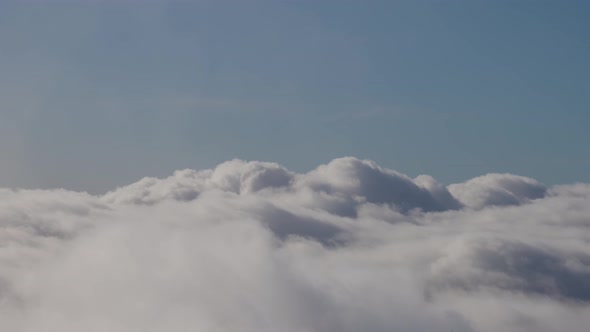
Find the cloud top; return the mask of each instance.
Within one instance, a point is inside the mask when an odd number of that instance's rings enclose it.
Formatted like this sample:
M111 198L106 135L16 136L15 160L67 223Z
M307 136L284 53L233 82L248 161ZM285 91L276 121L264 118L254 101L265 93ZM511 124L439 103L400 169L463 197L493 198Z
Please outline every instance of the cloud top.
M369 161L348 157L334 160L307 173L297 174L275 163L232 160L207 170L181 170L166 178L146 178L100 196L62 190L0 190L0 329L14 331L186 331L443 331L582 331L590 322L590 220L590 184L563 185L549 188L530 178L508 174L490 174L446 187L427 174L412 178Z
M470 180L464 183L449 185L449 190L451 194L468 207L479 209L489 206L519 205L530 201L530 200L544 197L547 191L546 187L535 180L530 178L511 174L488 174Z

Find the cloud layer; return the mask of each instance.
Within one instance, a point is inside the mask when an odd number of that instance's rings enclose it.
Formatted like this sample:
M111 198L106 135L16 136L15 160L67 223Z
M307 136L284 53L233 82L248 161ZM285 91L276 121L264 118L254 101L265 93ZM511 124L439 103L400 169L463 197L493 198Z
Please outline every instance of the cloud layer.
M590 322L590 184L576 184L547 188L533 179L509 174L488 174L463 183L444 186L426 174L413 179L369 161L349 157L336 159L305 174L297 174L275 163L232 160L206 171L182 170L165 179L147 178L100 196L62 190L0 190L0 329L10 331L322 331L456 331L582 331Z

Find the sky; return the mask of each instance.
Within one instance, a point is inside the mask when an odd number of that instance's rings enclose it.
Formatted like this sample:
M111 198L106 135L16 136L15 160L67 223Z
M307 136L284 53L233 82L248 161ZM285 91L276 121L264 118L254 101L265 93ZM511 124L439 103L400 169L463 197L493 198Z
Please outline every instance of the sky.
M580 332L590 327L590 168L589 61L590 1L277 1L0 0L0 331L29 332L162 332L166 331L257 332L497 332Z
M337 157L355 156L410 175L429 174L445 184L458 183L489 172L505 172L529 176L547 185L590 181L589 124L590 60L590 4L586 1L181 1L5 1L0 2L0 187L61 188L101 193L148 176L165 176L180 168L205 169L234 158L277 162L296 172L306 172Z

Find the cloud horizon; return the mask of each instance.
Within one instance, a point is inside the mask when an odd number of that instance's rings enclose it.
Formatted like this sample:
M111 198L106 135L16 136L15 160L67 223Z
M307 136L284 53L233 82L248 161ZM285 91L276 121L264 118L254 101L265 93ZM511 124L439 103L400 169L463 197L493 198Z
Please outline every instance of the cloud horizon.
M306 173L295 173L276 163L234 159L205 170L180 170L166 178L148 177L100 195L57 189L50 190L0 189L0 328L12 331L237 331L482 331L582 331L590 322L590 184L581 183L548 187L531 178L512 174L489 173L458 184L443 185L427 174L413 178L370 161L351 157L337 158Z

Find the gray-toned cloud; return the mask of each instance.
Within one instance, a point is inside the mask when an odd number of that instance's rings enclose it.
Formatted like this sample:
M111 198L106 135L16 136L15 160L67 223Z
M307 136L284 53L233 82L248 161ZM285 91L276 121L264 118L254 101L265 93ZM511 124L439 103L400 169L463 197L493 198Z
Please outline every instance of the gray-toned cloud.
M523 243L500 240L488 240L473 241L457 250L452 251L449 256L443 258L441 262L435 263L436 271L432 286L436 288L453 288L471 291L487 288L533 295L545 296L560 300L586 303L590 303L590 255L584 251L572 252L562 252L548 248L540 248Z
M467 206L477 209L492 205L496 205L500 206L507 205L518 205L527 202L532 199L542 198L546 192L546 187L533 179L526 177L509 174L488 174L470 180L464 183L449 186L450 193Z
M365 160L341 157L302 175L274 163L229 161L207 171L182 170L165 179L147 178L100 196L61 190L0 190L0 329L19 332L46 331L371 331L582 331L590 322L590 184L575 184L547 188L532 179L520 176L491 174L446 187L426 174L413 179Z
M116 190L105 195L104 200L115 203L152 204L168 199L180 201L189 201L195 199L202 191L214 189L240 194L254 193L266 188L283 187L288 186L295 176L290 172L276 163L262 162L245 162L237 159L218 165L215 169L202 171L186 170L178 171L172 176L165 179L145 178L136 183Z

